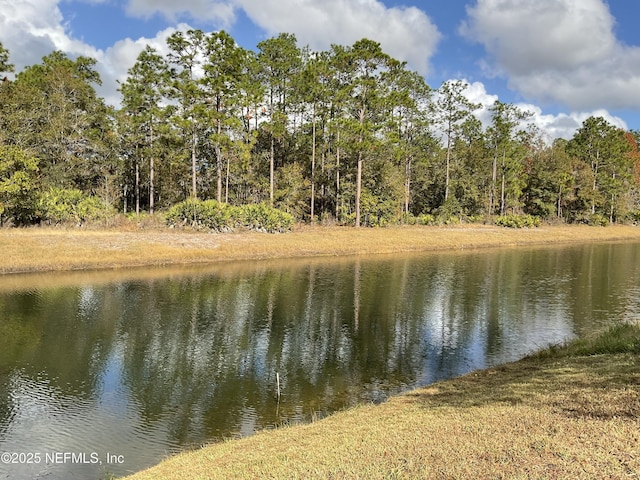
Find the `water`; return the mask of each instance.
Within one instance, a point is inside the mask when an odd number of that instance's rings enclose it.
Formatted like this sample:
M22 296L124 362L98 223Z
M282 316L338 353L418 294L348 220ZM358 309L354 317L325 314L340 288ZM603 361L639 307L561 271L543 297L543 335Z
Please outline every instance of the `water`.
M145 270L56 275L14 276L0 279L0 451L14 454L0 462L0 478L99 478L130 473L155 464L173 452L291 422L305 421L360 402L381 402L396 393L478 369L514 360L546 345L604 329L611 324L638 319L640 311L640 244L613 244L320 260L245 263L196 269ZM277 399L276 374L280 376L281 398Z

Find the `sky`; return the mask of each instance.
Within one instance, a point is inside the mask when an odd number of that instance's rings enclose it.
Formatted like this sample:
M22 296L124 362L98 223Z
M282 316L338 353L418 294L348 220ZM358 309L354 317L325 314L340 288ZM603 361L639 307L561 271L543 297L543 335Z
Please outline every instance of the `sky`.
M470 83L465 95L485 107L478 114L485 123L489 120L488 108L497 100L513 104L532 113L532 119L548 138L570 138L588 116L601 116L620 128L640 130L640 31L637 27L640 5L637 0L247 0L0 0L0 41L10 52L10 60L19 72L24 66L40 63L42 57L58 49L73 57L83 55L95 58L104 84L97 91L110 104L118 106L117 80L123 81L141 50L148 44L162 53L167 53L166 38L178 29L198 28L207 32L225 29L244 48L255 50L258 42L283 32L295 34L299 45L323 51L332 44L351 45L363 37L375 40L394 58L407 61L409 68L422 74L434 90L447 80L463 80Z

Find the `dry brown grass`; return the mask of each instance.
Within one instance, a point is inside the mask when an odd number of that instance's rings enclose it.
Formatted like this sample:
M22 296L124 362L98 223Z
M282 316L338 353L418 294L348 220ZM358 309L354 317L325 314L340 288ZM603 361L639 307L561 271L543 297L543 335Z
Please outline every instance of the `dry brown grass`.
M583 226L546 226L541 228L516 230L492 226L471 225L448 227L394 227L379 229L340 227L299 227L293 233L275 235L256 233L213 234L164 229L127 231L119 230L76 230L37 228L0 230L0 250L2 254L0 273L7 273L104 268L117 268L150 265L191 264L254 259L373 254L441 250L459 250L492 247L578 242L640 239L640 228L628 226L614 226L603 228Z
M607 479L637 478L640 473L640 363L635 354L555 359L530 359L494 369L478 372L396 397L379 406L362 406L336 414L316 423L264 432L248 438L226 442L170 458L157 466L133 476L128 480L269 478L280 479L335 478L339 479L400 478L448 479L494 478Z

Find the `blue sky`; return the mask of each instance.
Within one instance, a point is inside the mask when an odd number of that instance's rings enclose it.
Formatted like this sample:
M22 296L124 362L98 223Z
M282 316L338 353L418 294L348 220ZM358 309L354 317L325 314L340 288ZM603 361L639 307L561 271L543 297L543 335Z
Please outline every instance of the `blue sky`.
M462 79L469 82L468 97L489 107L495 99L513 103L532 112L537 125L551 138L571 136L589 115L601 115L622 128L640 129L640 35L636 26L640 13L640 1L630 0L389 0L0 0L0 41L10 50L12 62L19 68L39 62L42 56L57 48L71 55L88 55L97 58L104 84L99 91L112 105L118 103L117 80L123 80L141 49L148 43L163 51L165 38L177 29L198 28L208 31L224 28L245 48L254 49L259 41L282 32L295 33L301 46L308 45L315 49L326 49L333 43L348 45L363 37L379 41L386 52L423 74L431 87L436 88L445 80Z

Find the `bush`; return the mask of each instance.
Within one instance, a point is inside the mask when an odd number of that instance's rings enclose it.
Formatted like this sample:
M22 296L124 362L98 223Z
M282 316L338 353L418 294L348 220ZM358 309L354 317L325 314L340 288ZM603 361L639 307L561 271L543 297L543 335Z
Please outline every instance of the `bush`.
M597 213L593 214L587 214L578 216L574 219L574 223L579 223L588 225L593 226L608 226L609 222L608 218L601 214Z
M110 216L113 212L97 197L89 196L76 189L51 188L41 195L38 200L38 211L41 219L46 222L57 224L70 223L81 224L86 222L103 220Z
M169 225L174 226L180 226L189 225L195 228L212 230L219 232L230 231L236 226L234 216L233 207L213 200L199 200L190 199L172 206L166 214L166 220Z
M514 228L528 228L539 227L541 223L541 219L536 216L528 215L506 214L508 215L503 215L496 218L495 223L496 225L505 227Z
M189 199L170 208L166 215L167 223L172 226L182 226L189 225L195 228L204 229L220 232L227 232L239 227L271 233L288 231L294 226L294 216L264 204L254 204L237 207L211 200L197 200Z
M239 215L239 219L242 226L251 230L262 231L270 233L283 232L291 230L294 224L294 217L290 214L272 207L263 203L258 204L251 204L238 207Z
M435 217L433 215L427 214L420 214L417 219L417 223L420 225L428 226L429 225L435 225L436 221Z
M37 216L36 213L38 193L38 159L27 152L15 146L0 146L0 227L6 221L10 221L15 224L20 225L32 223Z
M418 219L410 212L406 212L402 214L401 219L401 223L405 225L416 225L418 221Z
M630 223L634 225L639 225L640 223L640 210L634 210L636 211L631 211L627 213L625 217L625 221L626 223Z

